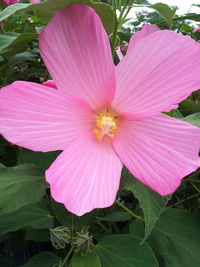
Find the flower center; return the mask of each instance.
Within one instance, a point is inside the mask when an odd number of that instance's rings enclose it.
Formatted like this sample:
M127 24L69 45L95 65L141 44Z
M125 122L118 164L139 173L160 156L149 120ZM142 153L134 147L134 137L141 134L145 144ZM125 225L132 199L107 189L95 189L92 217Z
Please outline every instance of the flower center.
M96 120L96 126L93 130L94 134L95 134L98 141L101 141L104 136L105 135L109 136L109 137L114 139L117 128L117 118L112 115L112 113L100 113L102 114L98 114L98 116Z

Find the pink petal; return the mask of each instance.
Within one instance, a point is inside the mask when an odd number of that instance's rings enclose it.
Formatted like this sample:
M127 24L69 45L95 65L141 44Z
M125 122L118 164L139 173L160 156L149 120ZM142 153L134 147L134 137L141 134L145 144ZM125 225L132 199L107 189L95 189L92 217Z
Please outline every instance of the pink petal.
M133 119L140 119L156 115L163 111L169 111L177 107L177 104L188 96L194 91L200 88L200 45L194 41L189 37L179 35L171 31L165 30L163 31L157 31L137 42L129 54L125 56L121 62L116 66L117 88L115 98L113 104L113 108L122 114L126 114L126 118Z
M123 121L116 137L113 141L114 149L122 161L135 177L148 186L162 195L167 195L175 191L179 185L182 178L194 171L200 166L200 160L198 155L200 144L200 129L189 124L169 117L161 113L160 115L140 121Z
M19 2L19 0L3 0L1 1L8 5L11 5Z
M135 45L137 43L141 40L146 37L152 33L156 31L158 31L161 29L159 28L155 25L151 24L147 24L143 26L142 30L141 30L137 32L133 35L132 36L129 43L127 53L130 53L132 49Z
M122 167L122 164L113 150L111 144L107 143L98 142L92 133L86 133L82 135L61 154L46 172L46 179L50 185L52 197L58 202L63 203L68 210L76 215L80 216L96 208L103 208L112 205L115 199L117 191L119 187L120 176Z
M120 47L120 45L116 51L116 53L120 61L123 59L123 55L121 51Z
M97 109L103 107L108 106L114 97L115 89L114 62L113 64L109 41L100 19L93 9L84 5L78 4L73 4L62 10L57 10L51 21L44 29L40 35L40 48L43 59L50 73L58 88L59 89L74 93L89 103L92 108Z
M127 53L126 54L131 52L132 49L135 45L138 42L142 39L146 37L150 34L161 29L156 26L157 25L149 24L145 24L142 29L134 34L131 38L128 46L126 45L121 45L116 52L120 60L122 60L123 56L124 55L120 52L123 51L127 51Z
M48 80L44 82L43 85L45 85L45 86L57 89L57 87L54 81L52 80Z
M68 93L59 91L52 88L41 85L35 83L18 81L0 90L0 131L3 136L10 141L10 142L29 149L46 152L46 151L61 150L65 149L68 144L74 140L80 133L93 127L92 120L93 113L87 104L83 101L74 96L69 95Z
M120 47L121 51L125 51L126 52L128 48L128 45L124 44L120 45Z

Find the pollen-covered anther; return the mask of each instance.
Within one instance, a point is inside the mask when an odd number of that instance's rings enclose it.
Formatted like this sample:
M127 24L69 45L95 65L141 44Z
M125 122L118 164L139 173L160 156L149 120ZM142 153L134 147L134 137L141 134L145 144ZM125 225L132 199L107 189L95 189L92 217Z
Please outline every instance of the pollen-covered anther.
M104 136L105 135L106 135L113 139L115 136L115 135L117 128L117 118L116 118L111 114L113 113L100 113L102 114L98 114L98 118L96 120L96 126L93 130L94 134L95 134L98 141L101 141Z

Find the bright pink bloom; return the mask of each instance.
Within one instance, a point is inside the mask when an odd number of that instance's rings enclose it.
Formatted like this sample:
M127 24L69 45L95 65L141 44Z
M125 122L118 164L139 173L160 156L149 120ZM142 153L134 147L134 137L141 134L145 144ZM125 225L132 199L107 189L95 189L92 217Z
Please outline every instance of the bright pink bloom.
M128 47L127 45L120 45L116 51L117 55L120 61L121 59L122 61L123 55L121 51L127 51Z
M32 3L37 3L41 2L41 0L31 0Z
M134 43L135 44L140 40L145 37L154 32L160 30L156 25L147 24L143 26L142 30L135 33L130 40L129 46L127 45L120 45L116 52L120 61L121 59L122 61L123 55L121 51L125 51L127 52L131 51L132 47L134 47ZM131 47L130 48L130 49L127 48Z
M200 28L198 28L193 31L197 32L200 32Z
M120 45L120 50L123 51L127 51L128 47L128 45Z
M19 0L2 0L2 2L3 2L7 5L11 5L19 2Z
M126 165L136 178L162 195L173 193L179 185L182 178L198 168L200 164L198 155L200 142L200 129L189 124L167 116L161 113L176 108L178 103L190 95L192 91L199 89L200 85L200 46L189 37L182 36L167 30L162 31L154 26L147 25L131 39L127 54L117 66L113 64L109 41L100 19L92 8L79 4L73 4L63 10L58 10L40 35L40 48L43 59L58 89L30 82L18 81L2 89L0 95L0 131L8 140L20 146L37 151L43 151L64 150L46 172L46 178L50 186L52 195L55 200L64 204L68 210L78 215L88 212L95 208L101 208L109 206L114 202L119 185L122 165ZM151 29L147 34L147 27Z
M42 84L45 85L45 86L57 89L57 87L53 80L48 80Z
M120 61L121 59L122 61L123 55L124 54L122 54L120 46L119 46L117 50L116 51L117 55Z
M3 28L4 27L4 23L0 23L0 28Z

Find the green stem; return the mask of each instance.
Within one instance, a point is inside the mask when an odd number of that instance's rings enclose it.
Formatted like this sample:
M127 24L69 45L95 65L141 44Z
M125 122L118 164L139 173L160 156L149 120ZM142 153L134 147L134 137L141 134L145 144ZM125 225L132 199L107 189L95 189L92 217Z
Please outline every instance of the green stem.
M73 237L74 231L74 215L72 213L71 218L71 231Z
M183 182L191 182L189 181L196 182L200 182L199 180L194 180L192 179L200 176L200 170L198 170L192 174L187 178L184 179Z
M130 11L132 7L131 5L127 10L123 17L121 18L124 19L125 19Z
M96 223L97 221L97 223L105 232L110 233L109 229L106 228L104 224L103 224L97 219Z
M142 217L135 214L134 212L127 208L127 207L117 200L115 201L117 205L118 205L128 213L136 219L144 222L143 218Z
M177 32L178 34L180 32L181 28L185 22L185 20L183 20L178 29ZM186 15L190 12L192 5L189 7L189 9L186 14Z
M115 54L115 49L117 37L118 23L118 21L116 15L115 16L115 21L113 34L112 38L111 47L113 60L114 60Z
M68 253L62 262L61 266L64 267L65 264L73 251L75 247L71 247Z
M187 182L200 183L200 180L189 179L188 177L188 179L184 179L183 182Z
M191 184L198 193L200 193L200 191L196 185L191 181L190 182Z
M185 199L182 200L177 202L174 204L170 206L167 207L170 208L171 208L186 201L186 200L190 200L194 198L199 197L199 194L195 194L195 195L190 196Z
M184 206L181 201L179 197L176 195L175 195L178 201L178 204L179 202L182 207L183 209L184 207Z
M123 16L125 9L126 11L127 4L127 0L124 4L124 5L120 13L118 20L120 21L120 20Z
M119 18L117 18L116 9L115 10L115 21L113 34L112 38L111 47L113 60L114 60L115 54L115 50L117 38L117 33L119 25L119 23L122 18L122 16L124 19L125 17L126 16L123 17L125 10L126 10L127 6L127 0L126 1L126 2L125 2L123 7L120 13ZM128 12L130 11L129 9ZM128 14L127 11L126 13Z

